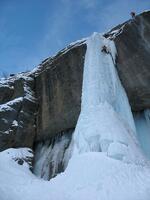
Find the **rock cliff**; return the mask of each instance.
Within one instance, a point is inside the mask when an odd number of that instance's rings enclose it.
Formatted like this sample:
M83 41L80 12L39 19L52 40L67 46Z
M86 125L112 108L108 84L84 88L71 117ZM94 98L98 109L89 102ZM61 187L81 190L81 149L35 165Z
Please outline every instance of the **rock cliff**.
M38 109L37 122L37 135L36 140L46 139L59 133L65 130L75 127L80 111L81 94L83 69L85 52L86 52L86 44L84 44L84 41L79 42L79 43L72 45L65 49L60 52L53 58L48 59L41 64L42 71L37 74L35 78L36 94L38 101L39 105Z
M150 107L150 11L148 11L136 16L134 20L130 20L123 24L118 26L104 36L109 37L115 41L116 46L118 54L117 65L118 72L121 80L127 92L130 103L132 110L137 111L145 109Z
M25 73L21 73L0 81L0 151L12 147L29 147L33 148L33 144L37 144L42 141L48 140L64 131L74 129L80 112L81 96L82 83L84 60L86 49L85 39L70 45L55 56L45 60L33 71ZM118 26L104 35L115 41L118 54L117 61L117 69L121 80L128 95L131 106L134 111L140 111L146 108L150 108L150 11L137 15L134 20L130 20Z
M22 73L15 75L5 80L1 80L0 85L0 104L1 102L0 109L0 149L1 151L12 147L26 147L26 146L31 148L33 147L34 139L36 132L35 115L37 111L37 102L35 97L34 78L27 73Z

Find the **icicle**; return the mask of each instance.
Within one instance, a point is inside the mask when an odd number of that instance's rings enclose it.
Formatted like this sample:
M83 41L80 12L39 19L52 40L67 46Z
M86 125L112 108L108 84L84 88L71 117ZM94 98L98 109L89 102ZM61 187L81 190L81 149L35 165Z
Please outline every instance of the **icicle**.
M44 180L49 180L54 177L59 173L65 170L68 164L68 162L71 156L72 148L72 144L71 142L72 138L72 134L73 130L70 130L63 133L64 134L59 134L51 140L48 140L44 142L40 142L36 147L35 152L34 169L33 170L35 174L41 178L46 179Z

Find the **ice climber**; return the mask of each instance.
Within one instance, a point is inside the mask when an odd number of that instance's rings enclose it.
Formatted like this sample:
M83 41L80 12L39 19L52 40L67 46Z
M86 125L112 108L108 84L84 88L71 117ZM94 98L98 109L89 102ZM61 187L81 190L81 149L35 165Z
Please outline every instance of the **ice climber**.
M107 47L105 45L103 46L102 47L101 51L108 54L110 53Z

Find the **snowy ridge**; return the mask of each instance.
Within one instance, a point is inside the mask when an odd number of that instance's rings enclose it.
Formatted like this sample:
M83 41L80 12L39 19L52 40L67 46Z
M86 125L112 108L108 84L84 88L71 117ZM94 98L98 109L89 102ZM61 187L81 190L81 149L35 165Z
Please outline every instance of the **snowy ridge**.
M24 96L19 98L24 98L30 101L35 102L36 100L34 96L35 96L34 92L31 88L30 86L30 82L34 81L34 80L31 76L33 72L32 71L30 72L25 72L19 73L11 77L6 78L8 79L2 78L0 78L0 87L6 87L14 90L15 89L14 86L15 81L19 81L19 80L23 82L23 84ZM14 100L12 101L18 101L16 100L18 99Z
M20 160L24 161L26 162L21 162L23 163L19 165L23 165L28 168L29 168L29 164L32 164L25 161L29 158L33 158L33 154L31 149L27 148L22 148L18 149L20 150L11 148L9 149L8 149L2 152L4 153L0 154L0 158L3 159L2 154L7 159L11 161L15 161L16 162Z
M122 33L125 26L125 24L122 25L121 24L119 28L114 30L110 30L107 34L104 34L108 39L113 40Z
M0 107L0 112L4 111L8 111L9 109L9 111L13 110L13 107L14 105L19 103L23 101L23 98L21 97L19 97L15 99L8 102L4 104L1 104Z
M36 102L35 93L28 84L27 82L24 82L24 98L32 102Z
M15 74L12 76L5 78L0 78L0 85L6 85L7 86L12 83L16 80L21 79L28 81L31 81L32 79L32 77L30 77L31 73L29 72L22 72Z
M11 76L7 79L1 79L0 82L0 93L4 93L4 97L2 94L0 109L1 119L1 128L0 126L1 140L4 141L3 147L4 145L6 150L7 146L7 143L10 143L5 141L4 137L7 137L8 134L10 139L11 137L10 141L12 141L14 147L14 143L18 140L20 140L17 138L21 137L22 131L23 128L27 127L27 120L24 119L27 118L27 113L29 118L29 116L31 112L30 109L32 106L36 105L37 100L36 102L35 94L33 89L34 85L34 78L30 77L28 73L19 73L19 74ZM32 118L34 117L32 114ZM20 130L20 134L18 134L19 132Z

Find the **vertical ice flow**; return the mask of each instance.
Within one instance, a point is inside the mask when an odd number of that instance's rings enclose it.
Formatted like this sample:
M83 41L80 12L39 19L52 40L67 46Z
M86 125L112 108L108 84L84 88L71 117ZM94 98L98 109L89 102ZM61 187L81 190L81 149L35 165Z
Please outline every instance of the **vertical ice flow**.
M98 33L94 33L92 37L88 39L87 45L87 49L85 61L84 72L83 82L82 97L82 110L87 109L91 106L95 106L100 104L101 103L108 102L120 115L130 126L135 132L135 128L133 119L130 107L128 101L128 99L118 77L114 64L115 62L116 53L116 49L113 41L111 41L103 37L99 34ZM109 54L108 54L101 52L102 45L106 45L111 53Z
M137 136L143 150L143 151L148 158L150 159L150 109L147 109L142 112L136 113L135 112L134 117L137 133Z
M92 151L97 151L106 153L107 156L127 162L143 162L144 158L136 138L134 121L129 103L124 89L122 86L115 68L115 62L116 50L113 41L108 40L98 33L94 33L87 41L87 49L85 59L83 81L82 96L81 111L76 128L74 136L74 153L82 153ZM107 46L110 52L109 54L105 53L101 51L103 45Z

